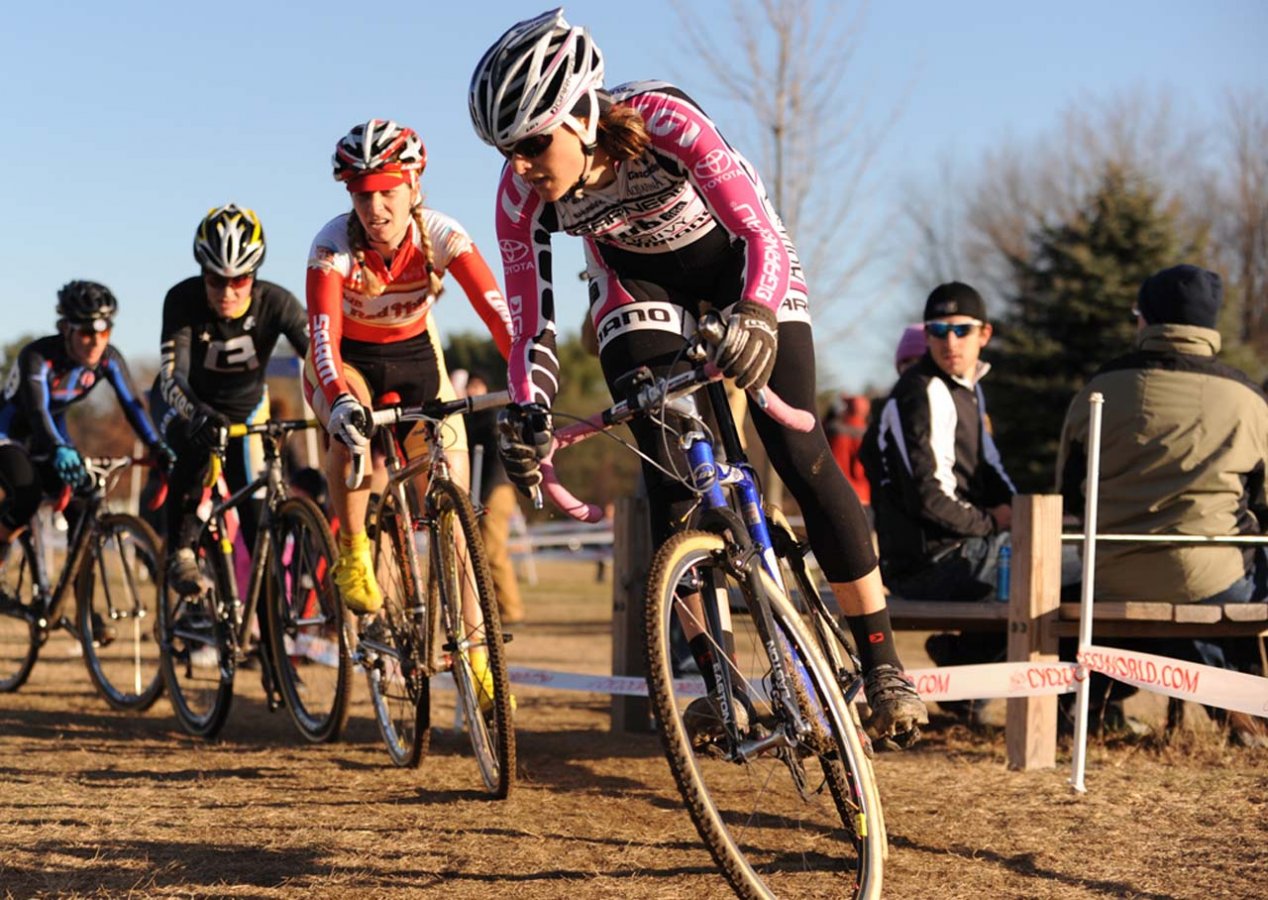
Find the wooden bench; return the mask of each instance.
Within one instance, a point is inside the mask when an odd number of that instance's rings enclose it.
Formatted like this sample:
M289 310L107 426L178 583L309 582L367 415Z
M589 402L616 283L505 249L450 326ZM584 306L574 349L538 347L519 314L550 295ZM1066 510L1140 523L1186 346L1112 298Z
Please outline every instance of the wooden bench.
M1012 539L1012 589L1009 603L962 603L889 599L890 619L897 630L1007 630L1009 662L1056 661L1059 638L1079 635L1080 603L1060 603L1061 535L1062 499L1055 495L1025 495L1014 497ZM1268 635L1268 603L1212 605L1176 604L1161 602L1094 603L1092 632L1094 637L1219 637ZM1057 699L1054 695L1007 700L1006 738L1009 768L1024 769L1054 767L1056 759Z

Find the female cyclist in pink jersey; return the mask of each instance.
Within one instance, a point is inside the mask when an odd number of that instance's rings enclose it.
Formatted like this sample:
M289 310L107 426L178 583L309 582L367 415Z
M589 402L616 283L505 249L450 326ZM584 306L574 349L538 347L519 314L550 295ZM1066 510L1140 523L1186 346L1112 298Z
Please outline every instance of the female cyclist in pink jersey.
M305 370L305 388L316 414L332 438L326 468L331 502L340 521L339 555L333 574L348 607L359 613L376 613L384 602L376 580L365 525L371 478L352 491L345 486L352 451L368 448L367 408L379 396L394 391L406 405L455 396L444 363L440 336L432 313L446 273L453 274L505 355L511 342L504 300L491 271L460 224L422 204L419 181L426 164L426 151L417 133L392 121L374 119L354 127L338 142L333 158L334 177L346 185L354 208L326 223L311 244L306 290L311 339ZM453 437L449 459L454 480L465 488L469 483L465 430L459 418L445 432ZM411 434L403 442L407 456L415 455L421 435Z
M514 405L506 413L501 453L511 478L524 488L540 483L539 457L550 447L550 407L559 384L550 265L551 233L561 231L584 238L589 275L590 311L608 384L641 364L661 375L681 364L683 342L705 310L720 310L728 328L714 360L741 389L771 386L783 399L807 411L816 407L814 350L806 285L797 256L754 168L724 139L699 106L677 88L662 82L640 82L604 90L602 55L585 28L569 26L559 8L513 26L483 55L470 84L470 109L476 133L508 158L497 190L496 219L515 337L509 359L509 385ZM830 582L859 647L873 727L881 735L914 735L928 717L897 656L866 514L833 459L821 424L808 434L793 433L753 406L753 422L775 467L801 507L814 553ZM695 501L681 486L644 464L657 544L665 539ZM665 464L663 443L653 424L643 421L633 427L642 453ZM708 680L708 637L683 623L702 670Z

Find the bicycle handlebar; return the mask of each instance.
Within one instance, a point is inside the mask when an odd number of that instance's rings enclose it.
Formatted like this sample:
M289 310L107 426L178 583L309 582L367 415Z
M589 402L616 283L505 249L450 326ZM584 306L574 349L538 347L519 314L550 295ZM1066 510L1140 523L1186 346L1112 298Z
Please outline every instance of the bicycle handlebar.
M118 456L120 457L82 457L84 468L92 478L92 487L104 491L109 490L111 477L122 470L131 466L154 467L154 461L148 457ZM146 505L151 510L156 510L165 503L168 487L167 477L164 475L154 496ZM68 485L64 485L53 504L55 512L63 512L76 492Z
M590 417L556 431L550 451L542 461L542 490L555 506L573 518L583 522L592 523L602 520L604 511L594 504L579 499L560 483L553 465L554 454L559 450L634 418L652 408L686 396L708 383L722 378L722 373L710 362L688 372L655 381L643 388L629 400L624 400ZM792 407L767 387L747 394L776 422L795 431L808 432L816 426L814 413Z
M436 399L410 406L395 405L369 411L372 428L396 424L407 421L427 421L438 422L452 415L459 414L464 415L506 405L510 402L509 393L505 390L451 400ZM350 470L345 483L349 490L356 490L364 479L365 469L366 449L349 448L352 457Z

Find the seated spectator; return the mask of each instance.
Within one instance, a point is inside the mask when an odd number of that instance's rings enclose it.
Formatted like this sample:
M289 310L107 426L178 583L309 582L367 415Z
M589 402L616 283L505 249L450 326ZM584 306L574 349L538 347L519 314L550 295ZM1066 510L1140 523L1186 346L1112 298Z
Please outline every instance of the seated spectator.
M929 296L923 313L929 349L901 375L884 405L876 428L875 445L865 452L885 585L895 594L907 599L960 601L994 600L998 551L1008 540L1014 489L984 423L986 406L980 381L991 367L978 358L993 334L981 296L969 285L954 282L938 286ZM925 647L938 665L981 663L1001 659L1006 645L1003 636L965 633L961 635L933 635Z
M1223 298L1219 275L1188 264L1157 272L1143 283L1135 310L1138 326L1136 349L1105 364L1074 399L1065 417L1058 460L1058 490L1065 498L1066 514L1083 515L1090 393L1104 395L1097 530L1106 533L1210 535L1259 534L1268 520L1264 470L1268 459L1268 404L1262 391L1241 372L1216 360L1222 343L1215 324ZM1095 589L1097 600L1214 603L1261 601L1268 593L1263 555L1243 546L1151 543L1100 543L1096 556ZM1251 670L1257 663L1246 641L1169 641L1134 639L1116 644L1221 667ZM1263 719L1215 710L1216 718L1227 722L1233 742L1268 748L1268 730Z

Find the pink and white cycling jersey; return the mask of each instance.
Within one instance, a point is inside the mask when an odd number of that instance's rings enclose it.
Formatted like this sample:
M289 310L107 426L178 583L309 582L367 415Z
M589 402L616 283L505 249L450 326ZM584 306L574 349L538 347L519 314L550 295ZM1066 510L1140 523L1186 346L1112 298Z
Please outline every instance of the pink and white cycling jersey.
M507 165L497 195L496 221L514 337L509 362L509 388L515 402L551 404L558 386L553 294L549 278L550 235L557 230L585 238L591 290L591 314L597 325L621 307L639 301L621 285L621 275L673 287L683 269L711 264L736 252L742 254L742 278L737 296L727 298L725 305L746 299L773 309L781 321L809 320L806 287L796 252L751 165L729 145L703 111L678 89L664 82L636 82L612 90L612 101L633 107L642 115L652 142L647 151L632 160L616 163L614 183L547 204ZM609 330L599 329L601 346Z

